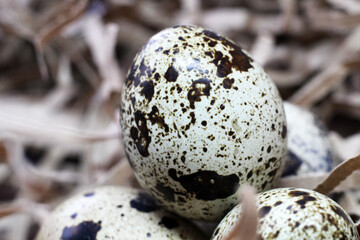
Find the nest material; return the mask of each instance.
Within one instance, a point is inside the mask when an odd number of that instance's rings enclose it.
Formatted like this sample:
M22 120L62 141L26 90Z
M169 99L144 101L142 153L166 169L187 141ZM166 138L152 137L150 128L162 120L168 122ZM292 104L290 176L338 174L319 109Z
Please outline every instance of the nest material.
M106 184L117 184L138 187L135 179L129 168L121 143L117 112L120 93L126 72L135 54L152 35L164 28L181 24L197 24L214 30L234 40L251 54L264 67L278 87L283 98L310 109L321 118L330 130L330 136L339 157L339 163L360 154L360 3L352 0L302 1L245 0L241 1L229 0L220 1L180 0L176 1L114 0L97 1L83 0L52 1L40 0L6 0L0 2L0 203L0 239L34 239L38 227L54 206L74 192L90 186ZM347 195L342 204L349 213L360 216L360 208L353 195ZM334 191L341 191L359 188L359 173L356 172ZM323 174L302 177L301 186L313 188L328 176ZM278 186L293 186L299 183L299 178L286 178L279 182ZM326 186L336 187L337 181L330 180L331 184ZM251 191L243 190L248 193L244 199L251 199ZM348 173L338 172L336 176L342 178ZM250 239L249 235L243 235L243 239Z

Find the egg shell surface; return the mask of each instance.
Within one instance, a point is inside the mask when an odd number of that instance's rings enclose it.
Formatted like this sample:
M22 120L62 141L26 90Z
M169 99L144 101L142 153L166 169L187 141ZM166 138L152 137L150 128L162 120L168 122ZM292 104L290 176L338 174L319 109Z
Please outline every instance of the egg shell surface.
M130 69L123 90L120 114L123 140L128 158L138 180L142 187L149 190L160 204L182 216L189 218L214 221L219 220L237 203L236 191L241 184L247 182L261 191L271 188L280 175L286 151L286 121L280 96L276 87L264 70L243 50L231 41L209 30L193 26L180 26L166 29L153 36L136 56Z
M328 197L314 191L300 188L280 188L264 192L257 195L258 212L259 216L258 229L259 239L267 239L286 240L291 239L296 240L319 239L339 239L356 240L360 238L353 222L347 213L335 202ZM212 240L220 240L230 232L234 224L241 218L242 207L240 203L230 211L218 226L213 235Z
M328 132L319 119L311 112L297 105L284 101L284 108L287 120L288 134L288 149L283 176L297 175L301 175L309 173L322 172L327 172L331 171L335 155L332 149L333 149L327 135Z
M98 188L77 194L64 202L54 210L41 228L36 240L47 240L51 239L70 240L119 240L136 240L153 239L190 240L205 239L197 229L182 219L156 205L152 197L148 194L138 190L120 187L107 186Z

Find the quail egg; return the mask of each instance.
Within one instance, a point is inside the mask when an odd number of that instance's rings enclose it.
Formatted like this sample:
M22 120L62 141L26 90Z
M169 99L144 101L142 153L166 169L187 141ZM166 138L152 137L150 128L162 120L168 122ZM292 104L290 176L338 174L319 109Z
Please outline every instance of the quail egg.
M282 104L277 88L259 64L254 61L246 52L231 41L209 30L194 26L178 26L166 29L154 35L136 56L128 73L123 91L120 111L123 140L128 158L138 180L142 187L149 190L159 203L168 209L188 218L213 221L221 219L237 202L236 191L241 184L247 181L261 191L271 188L280 175L286 151L286 121Z
M353 222L347 213L335 202L329 198L321 194L311 190L296 188L279 188L258 194L257 198L259 219L258 228L259 239L274 239L278 240L282 239L286 240L291 239L295 240L308 239L341 239L356 240L360 238ZM236 221L238 221L241 215L241 205L239 204L225 216L218 226L213 235L212 240L219 240L228 234Z
M309 111L289 102L284 102L284 108L288 126L288 149L283 176L298 175L317 172L327 172L331 170L334 159L334 154L329 140L327 136L327 131L318 118Z
M41 228L37 238L39 240L59 239L64 240L78 240L82 239L92 240L119 239L123 240L146 239L176 239L181 240L186 239L191 240L204 239L198 230L178 217L161 209L148 194L134 189L107 186L98 188L75 195L56 208Z

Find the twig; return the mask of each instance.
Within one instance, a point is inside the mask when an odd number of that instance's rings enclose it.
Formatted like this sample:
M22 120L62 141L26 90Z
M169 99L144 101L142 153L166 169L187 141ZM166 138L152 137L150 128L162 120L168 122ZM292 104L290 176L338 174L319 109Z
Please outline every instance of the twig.
M331 174L328 173L309 173L311 174L306 174L299 176L292 176L281 178L276 185L277 188L286 187L295 187L300 188L313 189L323 182L324 182L326 178ZM332 192L342 192L351 189L356 188L360 183L360 172L355 172L350 176L348 177L332 190Z
M3 217L5 217L9 215L13 214L19 211L19 206L14 202L6 204L0 204L0 220Z
M291 21L294 19L296 10L296 2L293 0L278 0L279 4L282 9L284 18L283 25L284 30L287 31L291 25Z
M120 134L120 129L110 129L103 131L98 131L88 132L73 128L65 126L53 126L52 129L44 128L44 126L37 124L33 122L28 122L18 119L13 118L0 112L0 130L10 132L24 136L35 137L40 138L44 140L59 142L76 143L91 143L119 138Z
M45 44L58 34L63 28L81 16L84 12L87 6L88 2L88 0L79 0L77 4L72 4L67 8L69 9L64 9L63 13L57 15L55 19L39 31L35 38L35 44L40 52L41 52Z
M344 10L349 13L354 13L352 14L360 13L360 2L356 0L327 0L327 2L328 2L336 7Z
M337 186L346 178L352 174L355 171L360 169L360 155L357 155L359 156L350 159L342 163L336 167L322 183L317 186L314 190L320 193L325 194L329 193L332 190Z
M99 179L97 182L98 185L124 185L133 175L133 173L129 163L128 164L128 160L124 158L115 166L108 172L107 171L106 175Z
M74 184L78 183L80 178L80 174L78 173L73 172L57 171L52 171L46 170L48 171L42 171L37 168L27 165L27 170L32 174L38 177L43 178L44 181L49 181L61 183L67 183Z
M123 81L122 74L114 55L118 30L118 26L114 24L104 24L100 16L91 13L88 18L83 30L84 32L85 39L90 48L94 60L98 68L102 78L102 81L95 95L90 104L91 111L100 107L105 101L109 99L112 93L116 93L120 94Z
M321 72L312 79L304 86L290 98L290 101L296 104L306 106L310 106L330 92L335 87L345 80L345 77L349 70L353 68L352 63L349 63L349 61L354 56L354 52L360 51L360 43L358 39L360 38L360 27L355 29L351 35L347 37L347 38L338 49L336 54L337 58L330 63L326 69Z
M1 140L0 143L0 163L4 161L5 161L5 160L7 157L7 152L5 146Z
M9 215L22 212L31 214L34 217L41 222L44 222L46 218L49 214L50 213L49 209L49 205L36 203L28 199L23 198L19 198L13 202L6 204L0 204L0 219Z
M318 75L310 82L303 87L291 97L290 101L296 104L308 107L309 106L324 96L336 86L340 84L344 80L347 73L348 73L348 69L341 64L336 65L331 65L329 68Z

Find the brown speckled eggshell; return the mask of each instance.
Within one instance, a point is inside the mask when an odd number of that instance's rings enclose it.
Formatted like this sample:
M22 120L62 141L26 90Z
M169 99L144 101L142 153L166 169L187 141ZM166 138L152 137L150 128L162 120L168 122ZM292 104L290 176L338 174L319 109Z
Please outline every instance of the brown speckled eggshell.
M335 202L326 196L311 190L296 188L279 188L258 194L257 198L259 217L258 233L261 239L275 240L286 240L290 239L303 240L313 239L330 240L334 239L358 240L359 236L355 226L349 215ZM220 240L229 233L235 223L241 216L242 208L240 204L228 213L215 230L213 235L212 240Z
M97 188L77 194L64 202L57 207L43 224L37 237L37 240L53 240L57 239L66 240L124 240L143 240L147 239L180 240L203 240L205 239L199 231L193 226L173 214L168 212L156 205L153 199L146 193L133 189L109 186Z
M188 218L208 220L220 220L237 201L235 192L242 183L248 182L261 191L271 188L279 176L286 150L286 122L281 99L274 84L259 64L252 60L246 52L232 42L209 30L192 26L180 26L163 30L151 38L134 59L123 90L121 106L121 124L126 152L141 186L149 190L160 203L168 209Z

